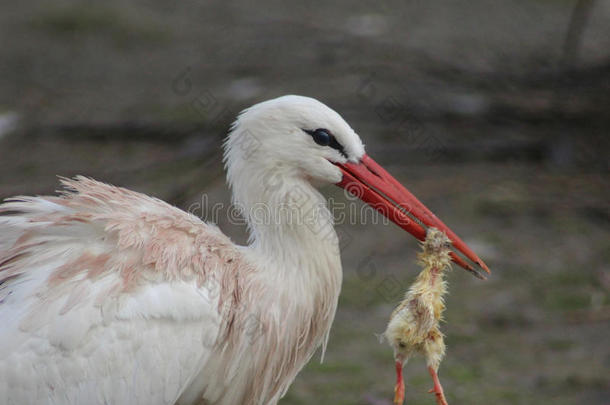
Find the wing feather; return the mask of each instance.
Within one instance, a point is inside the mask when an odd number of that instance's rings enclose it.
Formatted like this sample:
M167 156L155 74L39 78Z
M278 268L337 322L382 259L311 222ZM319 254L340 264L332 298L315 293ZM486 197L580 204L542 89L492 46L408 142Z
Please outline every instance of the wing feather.
M58 197L17 197L0 205L0 317L3 325L0 331L0 403L7 404L96 404L172 404L204 366L221 332L227 309L239 294L239 272L247 266L237 247L217 228L158 199L82 177L73 180L63 179L62 183L68 189Z

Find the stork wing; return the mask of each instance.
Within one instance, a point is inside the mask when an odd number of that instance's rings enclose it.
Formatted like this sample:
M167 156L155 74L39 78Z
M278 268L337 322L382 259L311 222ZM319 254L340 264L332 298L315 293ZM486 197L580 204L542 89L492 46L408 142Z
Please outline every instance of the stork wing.
M59 197L18 197L0 206L0 391L0 404L173 404L193 378L204 366L222 329L223 309L229 305L237 287L241 256L236 246L215 227L159 200L138 193L80 177L75 180L61 181L69 190Z

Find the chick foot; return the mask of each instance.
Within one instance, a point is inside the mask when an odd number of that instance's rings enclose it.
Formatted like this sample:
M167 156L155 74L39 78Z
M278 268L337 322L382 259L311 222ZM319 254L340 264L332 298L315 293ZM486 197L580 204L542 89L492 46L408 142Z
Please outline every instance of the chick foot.
M437 405L448 405L448 404L444 395L443 389L439 379L436 371L432 367L428 367L428 370L433 380L434 386L433 388L429 390L429 393L435 393Z

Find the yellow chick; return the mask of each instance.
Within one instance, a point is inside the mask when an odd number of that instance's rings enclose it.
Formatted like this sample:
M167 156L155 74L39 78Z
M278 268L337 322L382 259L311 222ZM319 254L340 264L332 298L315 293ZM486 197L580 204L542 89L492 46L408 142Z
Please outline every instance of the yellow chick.
M434 386L429 392L434 393L438 405L448 405L438 378L438 368L445 352L445 346L442 334L439 329L439 323L442 319L442 313L445 308L443 297L446 292L446 283L443 278L444 272L450 268L450 252L451 242L444 233L434 228L430 228L422 245L422 252L418 254L419 262L423 269L405 295L404 299L393 312L386 330L383 335L393 348L394 353L397 378L394 403L398 405L403 405L405 388L401 370L414 352L424 353L426 359L428 370L433 380Z

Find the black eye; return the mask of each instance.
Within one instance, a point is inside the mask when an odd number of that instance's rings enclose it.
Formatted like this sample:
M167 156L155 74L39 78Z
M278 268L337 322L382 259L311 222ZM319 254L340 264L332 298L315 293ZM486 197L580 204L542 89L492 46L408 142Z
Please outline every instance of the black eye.
M318 129L314 131L312 135L313 139L317 144L322 146L326 146L330 145L331 141L331 136L326 130L322 129Z
M329 146L334 149L340 152L344 157L348 157L344 150L343 145L339 144L335 137L327 129L321 128L317 128L319 129L311 130L303 129L303 131L312 136L313 140L317 144L321 146Z

